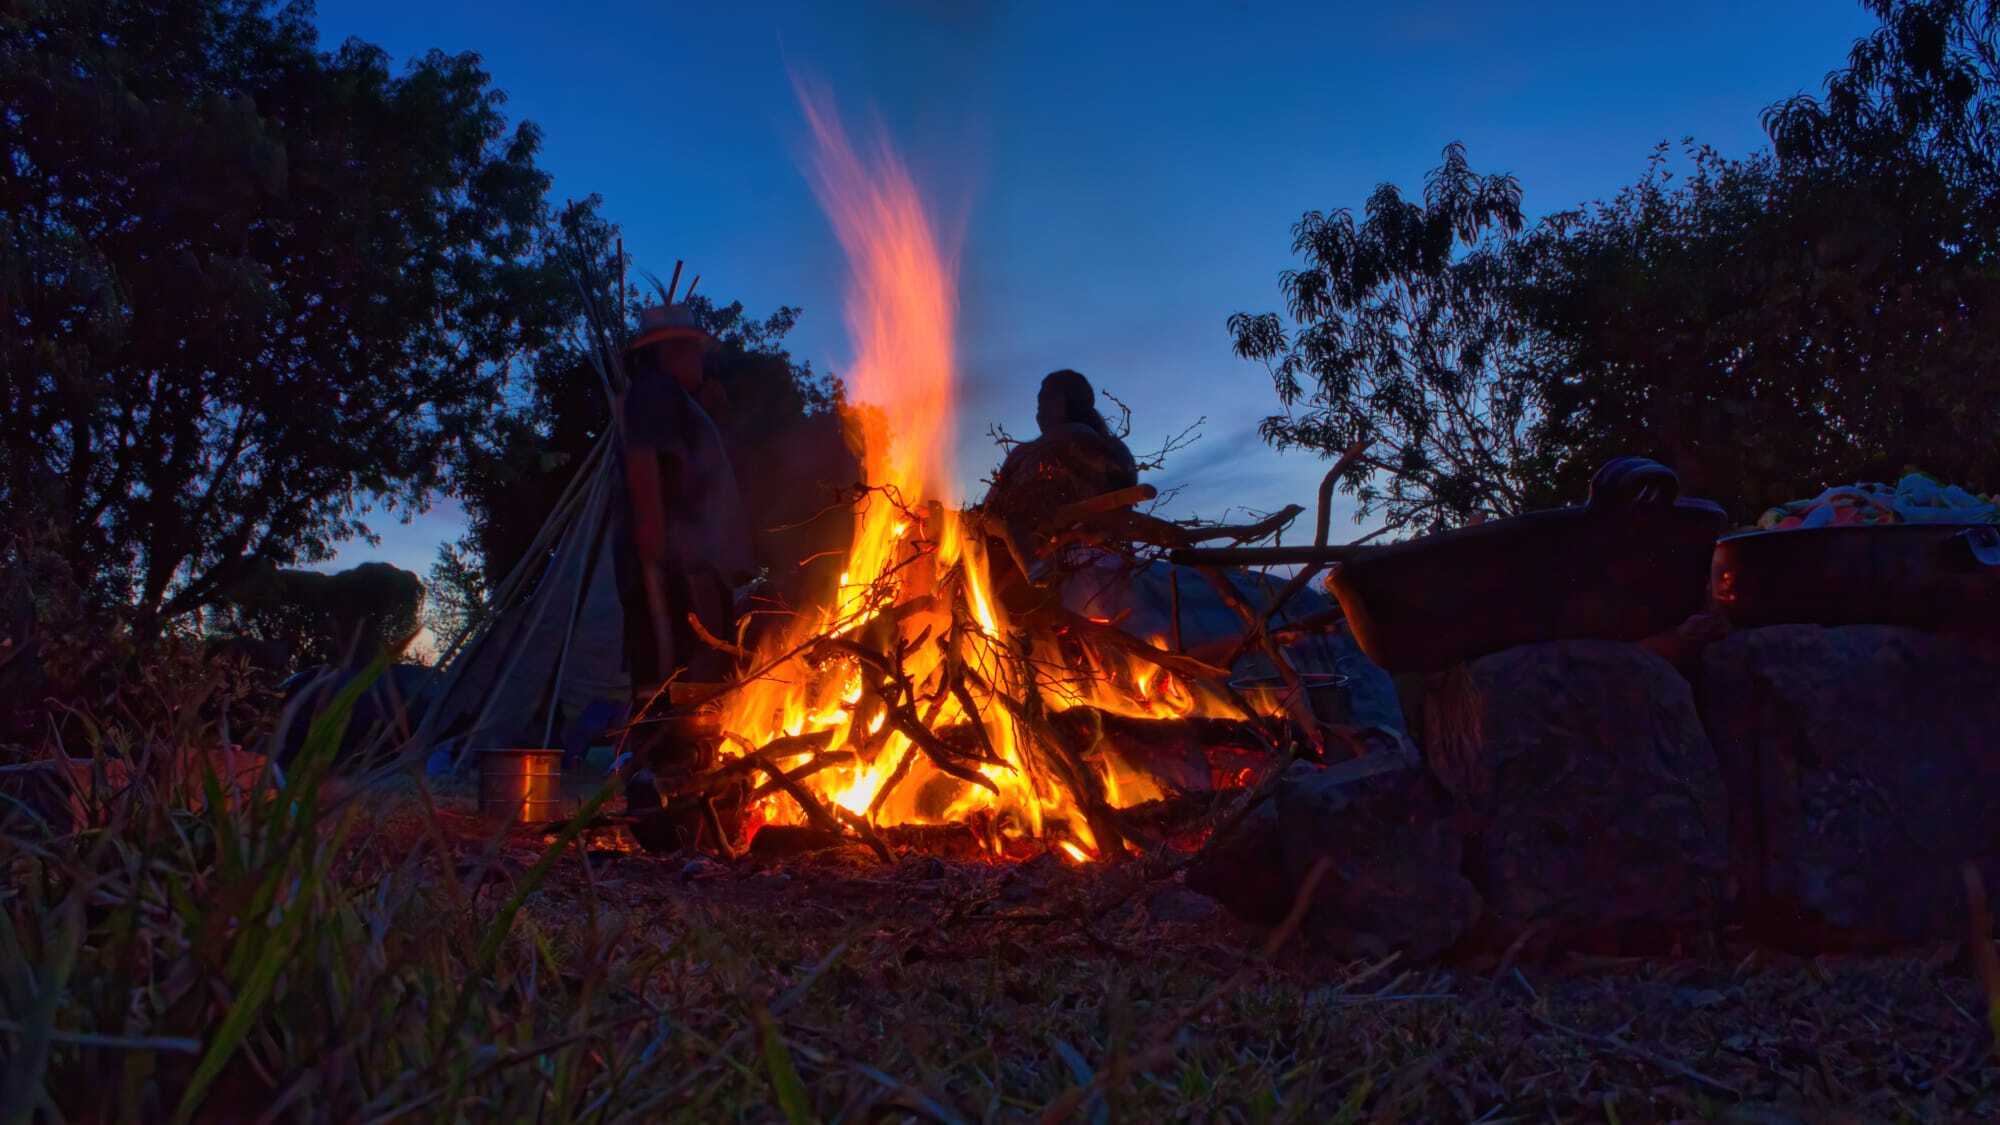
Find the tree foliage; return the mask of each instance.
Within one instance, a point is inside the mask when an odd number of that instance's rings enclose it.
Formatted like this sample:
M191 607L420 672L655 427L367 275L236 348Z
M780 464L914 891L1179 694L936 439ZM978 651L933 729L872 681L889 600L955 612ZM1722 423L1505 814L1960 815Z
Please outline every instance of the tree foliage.
M840 384L792 357L783 344L801 311L784 305L762 319L748 314L740 301L720 303L699 292L687 301L696 319L720 344L705 362L709 386L703 403L718 424L751 513L761 522L753 541L759 563L775 571L793 568L813 553L844 543L846 523L833 517L797 528L833 501L833 489L853 482L860 473L836 410L842 401ZM537 356L521 394L456 451L456 485L472 526L463 542L445 547L432 574L450 587L444 601L474 603L505 580L520 562L583 461L612 422L607 390L589 356L588 333L580 303L565 333ZM559 241L566 261L599 308L623 310L629 324L639 305L659 298L634 282L618 293L617 229L601 216L594 196L566 207L558 217ZM476 577L463 567L475 558L480 572Z
M1645 452L1675 465L1688 488L1723 502L1740 518L1839 482L1893 475L1912 463L1976 484L2000 479L2000 181L1994 164L2000 109L1996 5L1983 0L1872 4L1884 25L1855 46L1820 98L1791 98L1765 113L1774 151L1738 161L1689 145L1689 173L1677 180L1661 152L1646 177L1611 202L1554 218L1531 239L1535 276L1520 291L1524 317L1535 326L1537 385L1547 407L1539 439L1558 464L1557 491L1575 491L1596 462L1620 452Z
M1518 250L1514 297L1526 330L1524 377L1541 408L1533 438L1549 472L1529 493L1532 507L1581 496L1595 467L1615 456L1634 453L1658 459L1676 470L1686 491L1723 502L1744 516L1765 497L1791 498L1814 491L1815 468L1852 460L1852 446L1830 420L1841 410L1842 381L1822 364L1829 296L1810 247L1830 232L1809 229L1821 219L1789 211L1781 173L1768 156L1729 161L1707 147L1688 145L1680 172L1665 145L1655 152L1647 175L1606 203L1551 217ZM1796 236L1797 252L1782 246Z
M385 563L365 563L338 573L260 566L230 591L225 609L234 633L272 647L286 656L284 664L290 668L343 663L365 664L385 650L399 655L418 631L425 590L417 575Z
M368 497L407 511L440 483L442 449L495 401L502 369L540 344L560 319L566 286L539 245L547 178L535 165L537 131L509 124L476 56L429 53L397 75L381 50L357 41L320 51L305 4L50 1L11 7L0 21L0 304L9 328L0 342L0 516L56 519L72 566L103 602L133 610L143 630L219 599L258 567L326 558L337 539L365 534Z
M1332 456L1360 438L1373 442L1371 458L1355 465L1343 483L1359 500L1359 516L1379 513L1390 528L1445 525L1518 509L1523 498L1523 447L1529 415L1509 368L1520 330L1507 305L1508 242L1523 226L1520 185L1510 176L1474 173L1461 146L1453 144L1427 178L1422 201L1406 199L1394 185L1383 184L1369 197L1361 222L1348 210L1308 213L1293 227L1293 250L1306 264L1281 275L1292 331L1276 313L1232 315L1229 324L1238 354L1266 364L1286 411L1263 422L1264 438L1280 449L1299 447Z
M1378 508L1393 528L1433 514L1453 519L1574 501L1603 460L1633 453L1673 465L1687 490L1721 501L1740 519L1833 483L1891 475L1912 463L1976 485L2000 478L2000 0L1868 0L1882 26L1855 46L1819 96L1787 99L1764 114L1772 149L1735 160L1690 141L1656 150L1643 176L1611 199L1553 215L1516 237L1497 208L1450 245L1443 232L1453 208L1478 217L1479 182L1446 160L1420 210L1384 187L1370 200L1367 223L1309 213L1294 232L1307 268L1282 275L1296 331L1288 338L1276 316L1232 318L1239 352L1269 362L1288 413L1265 424L1271 442L1334 454L1360 434L1386 438L1389 456L1349 478L1365 516Z
M483 624L488 616L490 590L470 537L464 537L457 541L442 544L427 576L421 621L430 631L440 651L455 643L461 636Z

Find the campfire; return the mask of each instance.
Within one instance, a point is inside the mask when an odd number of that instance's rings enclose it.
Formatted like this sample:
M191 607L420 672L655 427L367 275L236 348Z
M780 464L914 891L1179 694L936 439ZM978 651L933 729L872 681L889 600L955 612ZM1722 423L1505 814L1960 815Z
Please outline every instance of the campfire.
M960 825L994 855L1031 845L1086 862L1153 842L1133 809L1202 790L1237 788L1298 729L1317 739L1309 705L1263 622L1218 573L1203 573L1244 618L1244 636L1234 653L1206 660L1179 650L1179 636L1135 636L1116 620L1076 613L1059 597L1064 559L1084 550L1142 564L1160 549L1268 536L1300 513L1296 507L1251 528L1199 528L1167 522L1132 510L1155 495L1146 485L1069 504L1026 527L962 505L953 488L955 266L909 174L885 143L863 158L825 105L804 99L816 141L814 182L852 267L847 316L858 354L846 377L868 483L854 490L855 526L837 591L827 604L798 613L750 652L711 637L738 657L740 677L722 688L674 684L668 694L683 713L696 708L719 748L709 767L669 785L666 800L722 851L763 825L795 826L864 843L888 857L881 829ZM1230 663L1253 647L1270 654L1294 690L1250 701L1230 684ZM1161 741L1197 749L1211 768L1200 784L1166 783L1144 760Z

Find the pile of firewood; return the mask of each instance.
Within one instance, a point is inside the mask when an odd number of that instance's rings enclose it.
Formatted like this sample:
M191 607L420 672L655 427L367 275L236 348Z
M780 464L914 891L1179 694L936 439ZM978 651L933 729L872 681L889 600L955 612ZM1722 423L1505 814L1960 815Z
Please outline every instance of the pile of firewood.
M1033 526L965 511L959 531L1001 546L1015 568L994 583L1007 607L1008 636L995 636L977 622L964 559L937 571L939 510L902 509L915 532L904 540L905 557L858 600L863 609L720 686L663 691L669 705L637 716L632 731L664 724L686 738L709 741L716 752L675 774L656 778L661 805L651 816L654 838L736 855L746 812L779 793L797 803L810 829L829 839L859 842L887 861L893 853L874 817L921 759L940 774L999 793L982 768L1023 769L1036 787L1051 786L1068 795L1103 856L1156 848L1161 829L1109 804L1093 757L1113 745L1129 760L1155 745L1241 756L1276 766L1296 753L1325 758L1329 740L1271 619L1320 569L1305 566L1265 606L1249 606L1221 569L1231 549L1277 536L1305 510L1295 505L1251 525L1223 526L1175 523L1133 509L1156 494L1143 484L1069 506ZM1053 593L1077 547L1107 552L1137 565L1216 542L1230 544L1193 569L1241 618L1244 630L1227 649L1197 655L1181 650L1177 584L1173 636L1165 647L1066 609ZM857 677L861 689L846 730L873 732L836 745L841 729L812 730L756 744L719 726L716 707L731 693L779 670L791 675ZM1115 653L1156 667L1190 688L1227 701L1236 719L1143 719L1050 702L1079 676L1109 675L1097 653ZM821 799L804 782L827 768L877 760L894 732L906 742L867 811L857 812ZM1262 652L1284 679L1285 714L1262 714L1231 685L1230 666L1250 651ZM1004 713L1024 751L1018 764L997 753L989 729L995 712ZM1325 547L1330 489L1322 489L1317 545ZM919 568L935 572L919 584L892 580ZM1050 640L1067 659L1046 660Z

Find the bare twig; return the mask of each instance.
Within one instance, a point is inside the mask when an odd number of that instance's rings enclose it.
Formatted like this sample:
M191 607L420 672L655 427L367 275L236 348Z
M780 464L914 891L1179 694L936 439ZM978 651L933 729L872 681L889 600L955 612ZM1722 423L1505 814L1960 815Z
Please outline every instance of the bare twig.
M797 781L769 762L758 759L756 764L771 780L798 804L813 825L836 836L846 835L842 828L842 822L831 814L822 803ZM863 839L885 864L894 862L893 856L882 841L871 832Z

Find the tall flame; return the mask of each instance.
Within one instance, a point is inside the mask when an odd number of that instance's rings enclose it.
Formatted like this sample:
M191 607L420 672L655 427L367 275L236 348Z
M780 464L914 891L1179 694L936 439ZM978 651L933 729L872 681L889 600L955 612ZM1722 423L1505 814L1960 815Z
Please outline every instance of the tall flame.
M763 674L730 697L721 721L735 751L749 752L786 736L812 736L819 741L775 760L823 803L883 824L948 821L977 813L992 814L995 832L1041 836L1048 816L1065 816L1083 848L1098 846L1068 790L1034 754L1019 699L1038 698L1052 710L1085 705L1124 715L1173 716L1196 713L1211 704L1165 673L1118 655L1065 653L1054 637L1025 637L1013 631L993 590L985 537L953 506L952 456L956 266L907 169L879 133L863 159L826 99L799 85L799 97L815 140L810 176L851 266L845 314L857 353L844 375L851 405L847 420L863 434L866 478L875 489L861 505L838 593L831 604L801 616L758 657ZM913 729L976 731L979 747L963 751L954 776L910 736ZM1160 795L1148 779L1101 766L1102 799L1119 806ZM882 707L880 670L864 672L863 650L890 655L904 699L894 716ZM789 796L773 791L757 809L764 819L796 822L804 813ZM814 663L797 655L834 637L856 639L844 659ZM1070 670L1045 680L1039 668Z
M857 352L844 378L852 399L887 413L890 432L869 432L864 466L870 483L892 484L907 497L953 500L949 474L955 374L956 263L941 242L909 172L885 138L878 134L870 163L863 163L826 98L799 86L799 98L817 144L812 163L812 183L850 262L851 278L844 312Z

